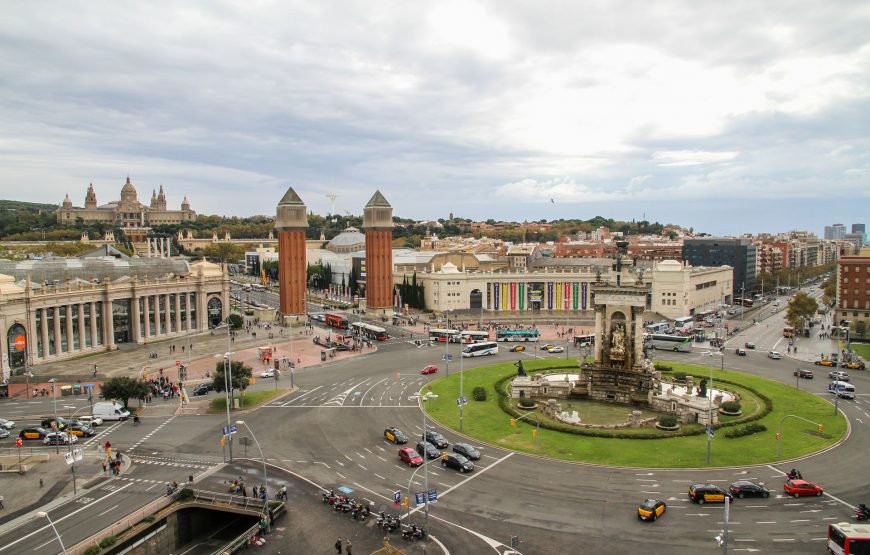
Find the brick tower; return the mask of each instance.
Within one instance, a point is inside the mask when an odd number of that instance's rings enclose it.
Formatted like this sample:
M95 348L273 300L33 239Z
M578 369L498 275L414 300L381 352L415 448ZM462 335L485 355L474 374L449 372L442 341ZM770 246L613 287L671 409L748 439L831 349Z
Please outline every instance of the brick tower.
M392 307L393 274L392 245L392 230L394 226L392 219L392 208L380 191L376 191L364 208L363 222L362 227L365 234L366 266L366 306L371 309L379 309L385 312Z
M305 231L308 227L307 218L307 208L291 186L277 205L276 229L278 233L280 314L284 320L291 315L304 315L306 311L306 242Z

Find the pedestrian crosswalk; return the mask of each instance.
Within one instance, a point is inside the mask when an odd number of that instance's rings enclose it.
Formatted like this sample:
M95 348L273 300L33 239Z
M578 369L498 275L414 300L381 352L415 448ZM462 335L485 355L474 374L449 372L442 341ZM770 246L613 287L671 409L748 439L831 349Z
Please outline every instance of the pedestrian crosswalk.
M205 470L213 467L214 465L203 461L183 459L156 457L150 457L134 455L130 455L131 461L135 464L143 464L170 467L180 467L194 469L200 469Z

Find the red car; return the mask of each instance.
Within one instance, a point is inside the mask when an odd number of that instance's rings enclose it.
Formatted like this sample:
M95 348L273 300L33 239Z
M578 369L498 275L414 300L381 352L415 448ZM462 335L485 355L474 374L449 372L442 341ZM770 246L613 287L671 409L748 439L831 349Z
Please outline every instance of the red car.
M419 466L423 464L423 460L419 455L415 449L411 448L401 448L398 453L399 459L411 466Z
M432 374L437 373L438 369L439 368L435 365L429 365L425 367L419 372L422 374Z
M823 488L815 483L797 479L785 481L784 490L786 494L796 498L802 496L821 496L823 493Z

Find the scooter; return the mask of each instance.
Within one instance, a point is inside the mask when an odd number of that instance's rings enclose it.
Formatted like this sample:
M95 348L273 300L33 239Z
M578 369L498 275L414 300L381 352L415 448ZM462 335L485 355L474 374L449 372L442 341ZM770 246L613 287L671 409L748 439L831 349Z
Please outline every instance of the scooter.
M415 524L413 524L409 527L405 527L402 532L402 536L404 540L411 541L416 541L425 538L426 534L423 528L419 527Z
M855 511L855 515L858 521L865 521L870 519L870 508L863 504L861 504Z

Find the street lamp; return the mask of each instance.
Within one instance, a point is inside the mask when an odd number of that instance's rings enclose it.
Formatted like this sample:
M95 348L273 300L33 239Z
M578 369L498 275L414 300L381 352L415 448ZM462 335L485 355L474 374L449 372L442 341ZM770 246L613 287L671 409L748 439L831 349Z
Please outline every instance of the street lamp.
M429 489L428 488L428 456L424 446L423 460L424 458L424 479L425 501L425 509L424 530L428 530ZM437 400L439 396L430 392L420 397L423 429L423 435L422 439L425 444L426 439L425 435L427 430L426 425L426 407L425 403L430 400ZM409 508L410 506L410 480L409 482Z
M229 316L218 327L226 325L227 331L227 351L224 358L225 368L224 376L226 403L226 409L227 427L228 431L231 424L230 406L232 399L231 354L231 338L230 334L231 326ZM229 462L233 462L232 445L232 433L228 433L227 438L228 451L229 457Z
M707 388L708 404L707 442L706 459L706 464L709 465L711 460L711 443L713 432L713 420L712 416L713 412L713 405L712 401L713 393L713 370L712 357L717 356L722 357L722 363L724 366L724 353L720 351L713 352L711 351L705 351L703 355L710 357L709 366L710 374L709 387Z
M37 512L35 516L42 518L46 518L52 528L61 547L63 554L66 555L66 550L59 533L47 512Z
M54 409L54 426L55 430L59 433L61 429L57 425L57 414L56 391L55 385L56 381L56 378L52 378L48 380L51 385ZM59 437L55 439L56 450L56 454L59 454L59 444L57 440Z
M445 363L445 372L447 377L449 377L449 363L450 359L449 350L450 337L448 333L450 329L449 322L449 307L445 312L446 316L445 327L445 334L447 334L445 338L445 353L444 357Z
M262 450L258 441L255 435L251 429L246 423L245 421L239 420L235 422L238 425L243 425L251 434L257 446L260 453L263 465L264 478L264 482L267 486L268 484L267 469L266 464L266 460Z

